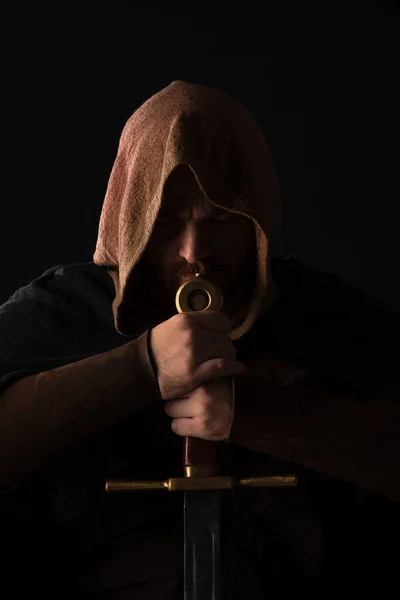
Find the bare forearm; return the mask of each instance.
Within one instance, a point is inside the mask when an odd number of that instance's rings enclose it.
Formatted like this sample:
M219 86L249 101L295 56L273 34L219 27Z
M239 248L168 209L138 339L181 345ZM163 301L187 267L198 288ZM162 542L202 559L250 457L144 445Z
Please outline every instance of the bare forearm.
M0 487L10 486L66 449L158 399L158 388L146 352L146 338L142 338L113 350L61 367L23 378L9 387L0 398Z

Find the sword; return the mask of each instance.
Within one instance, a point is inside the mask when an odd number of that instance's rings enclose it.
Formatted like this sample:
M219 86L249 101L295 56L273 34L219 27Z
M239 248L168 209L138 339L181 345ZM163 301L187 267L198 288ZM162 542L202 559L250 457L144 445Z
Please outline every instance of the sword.
M185 437L183 441L183 466L184 476L163 481L133 481L126 479L107 479L105 488L107 493L117 493L150 490L184 491L184 600L221 600L220 554L220 491L240 486L263 487L297 486L297 476L291 475L269 476L236 480L230 476L220 476L217 455L218 443L197 438ZM222 291L198 272L194 278L182 284L176 293L175 302L178 312L187 312L203 310L221 310L223 303Z
M219 600L221 583L220 578L220 492L206 487L202 490L184 492L184 600ZM175 303L178 313L209 310L223 310L223 296L220 289L198 272L194 278L182 284L176 292ZM193 477L204 478L205 487L210 478L218 476L217 446L215 442L194 438L184 437L184 457L183 464L185 477Z

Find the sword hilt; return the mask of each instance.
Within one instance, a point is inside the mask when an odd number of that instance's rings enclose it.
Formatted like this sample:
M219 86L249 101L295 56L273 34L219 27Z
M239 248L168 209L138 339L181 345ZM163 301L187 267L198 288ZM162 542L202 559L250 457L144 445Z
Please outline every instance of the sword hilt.
M217 442L210 441L192 437L185 437L183 445L183 457L184 477L172 478L162 481L132 481L127 479L107 480L105 488L107 493L158 490L177 491L230 489L238 486L265 487L292 487L298 485L297 477L293 475L270 476L255 478L251 477L237 480L229 476L218 476L219 468L217 457ZM182 284L177 291L175 301L178 313L203 310L222 310L223 298L221 290L198 272L193 279Z
M217 446L215 442L192 437L185 437L183 447L183 457L184 477L203 477L216 476L218 473Z
M298 482L296 475L279 475L236 479L231 476L218 476L217 446L218 442L210 441L192 437L185 437L183 445L183 455L184 477L169 478L161 481L142 480L134 481L127 479L111 479L106 481L106 492L113 493L162 490L169 491L221 490L230 489L241 486L252 487L296 487Z

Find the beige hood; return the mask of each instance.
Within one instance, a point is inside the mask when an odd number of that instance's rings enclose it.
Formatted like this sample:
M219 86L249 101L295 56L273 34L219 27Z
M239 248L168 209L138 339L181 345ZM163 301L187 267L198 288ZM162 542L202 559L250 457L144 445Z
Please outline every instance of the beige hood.
M273 159L263 134L252 115L242 104L225 93L205 86L181 81L175 81L149 99L133 113L123 129L116 158L110 176L100 218L98 236L93 259L96 264L106 268L113 279L116 293L112 308L116 330L122 335L130 335L139 328L132 320L132 297L141 290L135 290L135 269L147 245L161 205L164 185L172 172L178 165L185 164L191 168L201 189L212 204L243 214L253 220L258 254L257 278L252 299L232 320L231 339L240 339L278 298L278 291L272 279L269 259L281 255L281 198Z

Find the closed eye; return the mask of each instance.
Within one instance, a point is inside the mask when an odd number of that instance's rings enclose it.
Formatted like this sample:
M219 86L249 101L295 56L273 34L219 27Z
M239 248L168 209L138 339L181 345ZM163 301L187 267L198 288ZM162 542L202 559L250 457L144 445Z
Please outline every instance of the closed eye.
M226 223L231 222L239 217L235 213L225 212L222 213L217 213L210 216L209 220L213 222L222 224ZM160 214L157 219L157 222L162 225L171 225L176 223L181 220L177 215Z
M177 217L171 216L163 215L159 214L157 218L157 222L163 224L167 224L178 220Z
M222 213L218 213L212 216L210 220L220 223L225 223L230 222L237 218L237 214L228 212L224 212Z

